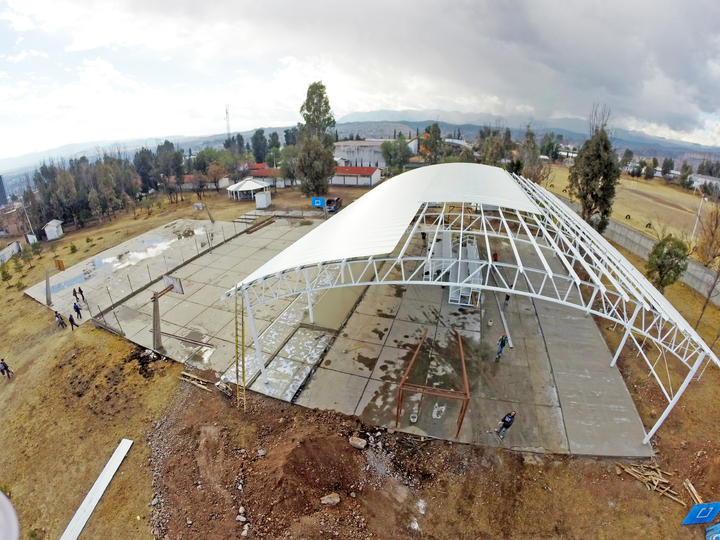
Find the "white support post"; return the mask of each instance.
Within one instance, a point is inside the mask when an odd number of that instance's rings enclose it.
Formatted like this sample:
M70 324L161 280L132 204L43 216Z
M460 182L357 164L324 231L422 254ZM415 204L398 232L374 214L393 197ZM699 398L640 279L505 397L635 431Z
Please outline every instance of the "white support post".
M666 409L650 431L643 440L643 444L648 444L652 437L657 431L681 397L683 393L696 374L704 360L707 353L703 352L693 366L685 379Z
M310 290L305 294L307 294L307 298L309 311L309 315L310 323L314 325L314 317L312 299L312 294Z
M621 341L611 362L610 367L615 367L616 363L629 335L632 331L635 320L642 306L640 303L638 303L631 319L627 324L625 333Z
M248 289L244 289L243 294L245 299L245 303L247 307L248 317L250 327L256 351L256 357L259 363L264 382L267 386L269 382L266 371L263 355L261 349L261 344L257 332L252 311L252 309L249 297Z

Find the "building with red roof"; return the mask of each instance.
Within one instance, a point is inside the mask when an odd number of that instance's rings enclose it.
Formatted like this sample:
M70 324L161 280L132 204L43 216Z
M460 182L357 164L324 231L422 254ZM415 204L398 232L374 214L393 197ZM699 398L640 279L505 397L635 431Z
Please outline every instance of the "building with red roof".
M343 166L337 166L335 169L335 174L331 180L331 185L373 186L380 182L381 178L379 167L365 167Z

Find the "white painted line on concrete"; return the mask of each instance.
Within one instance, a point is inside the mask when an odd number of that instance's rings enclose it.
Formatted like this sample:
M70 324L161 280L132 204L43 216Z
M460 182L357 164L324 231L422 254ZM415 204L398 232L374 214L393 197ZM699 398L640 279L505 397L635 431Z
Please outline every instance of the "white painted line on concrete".
M88 493L59 540L76 540L86 524L95 507L99 501L133 443L133 441L128 439L122 439L112 456Z

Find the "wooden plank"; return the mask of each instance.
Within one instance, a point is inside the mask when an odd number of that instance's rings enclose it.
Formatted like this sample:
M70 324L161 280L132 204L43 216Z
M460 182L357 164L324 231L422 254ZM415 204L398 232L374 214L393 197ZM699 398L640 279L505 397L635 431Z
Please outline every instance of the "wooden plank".
M199 377L197 376L184 371L180 374L206 383L212 384L212 381L207 380Z
M82 531L93 511L133 443L133 441L128 439L123 439L120 443L93 485L59 540L76 540Z
M197 387L209 392L211 391L210 389L202 385L202 384L189 379L181 376L178 377L178 378L193 385L197 386Z

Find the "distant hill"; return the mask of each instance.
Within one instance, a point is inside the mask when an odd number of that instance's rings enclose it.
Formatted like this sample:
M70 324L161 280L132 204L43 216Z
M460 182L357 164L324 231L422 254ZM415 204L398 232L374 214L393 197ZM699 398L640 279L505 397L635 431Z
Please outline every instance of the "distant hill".
M359 135L364 138L390 138L398 132L413 137L431 123L438 122L443 135L459 131L464 139L473 140L482 127L500 125L509 127L515 139L522 137L529 122L538 136L546 132L561 134L567 143L579 146L587 139L587 121L575 118L557 118L538 122L527 116L500 117L487 113L467 113L433 109L429 110L384 110L352 113L339 118L336 127L340 139L353 135ZM120 151L131 156L142 147L154 149L166 139L195 154L207 146L220 149L226 137L225 133L201 136L190 136L176 135L130 139L115 141L104 140L70 144L44 151L11 158L0 159L0 173L3 177L8 193L17 190L24 182L25 174L30 173L44 161L65 160L86 156L91 160L105 152L114 153ZM720 160L720 148L651 136L641 132L615 128L613 142L616 149L621 152L630 147L637 156L675 159L677 167L683 159L695 166L704 159ZM294 126L264 127L266 136L276 130L280 136L280 140L284 142L284 130ZM240 132L248 141L255 130Z

